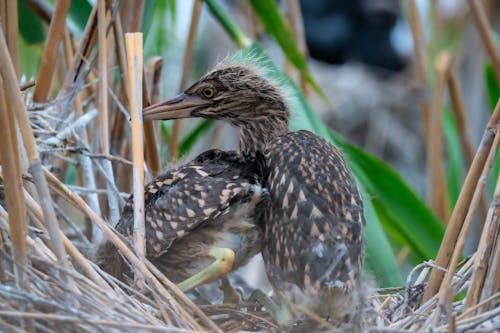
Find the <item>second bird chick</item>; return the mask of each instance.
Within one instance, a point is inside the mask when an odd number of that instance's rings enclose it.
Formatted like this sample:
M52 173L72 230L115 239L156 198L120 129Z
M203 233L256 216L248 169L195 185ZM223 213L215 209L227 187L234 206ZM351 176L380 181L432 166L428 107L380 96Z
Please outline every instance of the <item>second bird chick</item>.
M261 230L255 223L255 214L263 209L255 209L260 205L265 206L268 200L268 192L261 186L264 170L263 158L248 158L238 153L218 150L209 150L185 165L168 171L145 186L146 257L185 292L201 284L213 281L223 277L228 273L244 265L261 250L262 234ZM106 271L121 280L126 280L132 277L132 270L112 243L106 240L101 244L96 255L98 265ZM130 196L115 230L132 240L133 230L133 196Z

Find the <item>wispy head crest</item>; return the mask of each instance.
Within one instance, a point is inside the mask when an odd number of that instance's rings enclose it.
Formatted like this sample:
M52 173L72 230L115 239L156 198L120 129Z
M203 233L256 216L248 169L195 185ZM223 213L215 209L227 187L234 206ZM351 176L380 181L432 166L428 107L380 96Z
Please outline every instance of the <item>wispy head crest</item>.
M210 72L216 71L236 66L248 68L247 69L251 72L267 81L278 90L289 110L293 113L298 104L297 99L290 86L292 82L286 76L286 74L279 70L271 58L257 48L248 49L242 50L227 56L216 65Z

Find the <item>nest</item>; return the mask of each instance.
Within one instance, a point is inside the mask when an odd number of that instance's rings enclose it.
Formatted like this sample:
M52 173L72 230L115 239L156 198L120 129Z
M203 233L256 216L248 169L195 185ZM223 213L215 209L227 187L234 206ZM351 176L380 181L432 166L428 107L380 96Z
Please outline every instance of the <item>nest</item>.
M34 93L29 90L35 83L27 82L20 87L5 39L0 37L0 89L2 160L0 194L0 325L1 331L16 332L32 331L49 332L124 332L279 331L269 315L261 307L244 303L233 305L195 302L183 293L109 227L104 218L116 221L131 184L124 181L117 183L115 179L132 180L132 165L143 165L142 161L131 160L119 156L130 156L131 150L144 145L126 121L130 116L123 105L138 103L131 91L142 90L136 86L138 74L137 68L127 66L121 23L116 19L117 7L101 8L98 20L97 5L91 14L83 36L79 42L60 23L61 18L54 17L52 34L64 36L64 61L55 62L56 53L46 53ZM446 269L429 262L416 266L404 287L390 289L376 289L363 296L361 311L364 330L368 332L491 332L500 330L499 256L497 195L491 206L478 250L471 257L458 263L459 256L449 256L455 267ZM117 246L132 265L137 277L131 287L102 272L91 258L101 232ZM146 77L151 93L145 88L145 103L156 100L161 62L155 58L147 62ZM497 130L499 109L495 111L480 149L487 147L486 156L498 146ZM302 309L297 309L319 331L343 331L327 321ZM429 272L443 273L445 281L437 291L426 295ZM153 175L159 171L159 152L148 150L145 161ZM117 80L108 88L109 54L116 52L112 67L124 81ZM154 131L145 124L144 135L147 147L156 147ZM60 89L50 95L37 87L51 87L56 71L59 75ZM460 243L468 234L464 226L463 235L451 244L451 253L461 252ZM109 100L101 98L108 91L115 109L108 109ZM487 168L489 159L485 159L472 170ZM97 39L105 55L100 57L94 47ZM480 183L478 179L474 184L464 184L477 190ZM132 132L132 144L125 140ZM116 33L103 39L110 30ZM136 8L128 8L131 13L136 13ZM72 179L64 179L64 175L72 175Z

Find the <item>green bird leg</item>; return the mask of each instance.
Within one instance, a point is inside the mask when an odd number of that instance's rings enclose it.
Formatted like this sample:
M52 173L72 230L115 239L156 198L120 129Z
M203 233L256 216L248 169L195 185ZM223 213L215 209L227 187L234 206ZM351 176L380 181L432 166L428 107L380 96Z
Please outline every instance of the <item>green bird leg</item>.
M266 309L270 314L274 320L280 327L284 327L292 324L294 317L292 312L290 308L287 304L278 304L269 296L262 291L257 289L253 291L249 299L249 302L256 301Z
M178 284L179 289L186 292L198 286L218 279L225 276L230 272L233 266L235 255L234 251L228 248L212 247L208 254L216 260L211 264L201 271L192 276Z

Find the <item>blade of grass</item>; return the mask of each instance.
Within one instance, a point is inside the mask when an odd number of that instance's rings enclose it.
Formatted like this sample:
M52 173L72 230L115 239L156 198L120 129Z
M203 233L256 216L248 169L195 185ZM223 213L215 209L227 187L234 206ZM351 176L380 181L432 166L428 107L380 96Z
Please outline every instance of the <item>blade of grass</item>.
M276 2L265 0L252 0L250 1L255 12L257 13L266 29L277 42L280 46L288 60L301 72L301 76L306 80L320 97L329 105L331 104L323 91L313 78L307 66L307 61L303 52L301 52L292 33L290 31L282 14L281 14Z

